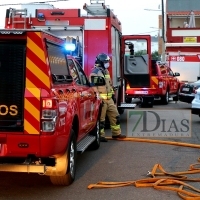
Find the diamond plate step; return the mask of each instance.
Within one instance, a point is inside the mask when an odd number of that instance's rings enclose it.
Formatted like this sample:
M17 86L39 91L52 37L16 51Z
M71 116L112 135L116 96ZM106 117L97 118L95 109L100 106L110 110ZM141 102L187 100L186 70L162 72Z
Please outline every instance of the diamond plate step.
M77 144L77 152L79 153L83 153L92 142L95 141L95 136L89 135L87 136L83 139Z
M117 107L122 108L130 108L134 109L135 108L137 104L129 103L121 103L121 105Z

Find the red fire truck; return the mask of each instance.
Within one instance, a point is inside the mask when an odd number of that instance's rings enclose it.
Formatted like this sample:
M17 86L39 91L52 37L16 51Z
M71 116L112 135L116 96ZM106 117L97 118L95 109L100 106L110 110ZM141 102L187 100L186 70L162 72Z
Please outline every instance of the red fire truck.
M89 75L94 65L95 59L98 54L102 52L108 54L111 58L111 66L109 69L115 91L118 109L121 114L125 108L135 108L136 104L132 103L131 101L126 99L126 90L128 82L131 82L131 86L150 87L150 79L149 77L151 61L151 45L150 36L125 36L125 40L122 34L122 30L121 23L117 17L112 11L111 9L104 5L104 1L91 1L90 5L85 4L83 8L87 13L87 15L81 15L81 9L77 8L78 9L58 9L48 4L23 4L20 10L12 8L7 10L5 24L5 29L17 29L21 28L48 31L67 40L69 54L76 57L79 61L86 74ZM128 54L130 55L129 43L133 42L133 45L137 46L138 41L144 42L146 51L146 55L136 58L138 60L136 65L131 66L132 61L128 58ZM143 98L149 96L142 94ZM129 65L128 69L124 65ZM138 70L130 69L132 67ZM143 65L141 69L139 65Z
M89 146L93 149L98 149L100 145L99 128L101 100L91 86L80 64L71 56L67 56L67 52L64 47L66 43L63 39L44 31L27 29L0 29L0 130L0 172L15 172L36 173L50 176L51 182L56 185L68 185L72 183L75 177L76 165L76 152L83 153Z

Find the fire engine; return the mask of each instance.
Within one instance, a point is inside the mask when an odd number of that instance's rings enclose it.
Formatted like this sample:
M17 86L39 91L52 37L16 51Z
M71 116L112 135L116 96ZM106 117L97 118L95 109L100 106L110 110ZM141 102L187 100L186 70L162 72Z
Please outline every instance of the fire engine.
M140 36L127 36L123 40L121 23L117 17L109 7L105 5L105 1L94 1L90 0L91 5L84 4L83 8L87 13L87 15L81 15L81 8L70 9L60 8L58 9L51 5L45 3L35 4L22 4L20 9L9 8L6 13L5 28L8 29L16 29L23 28L37 30L44 30L54 34L63 38L68 42L68 54L72 55L79 61L87 76L91 73L96 57L100 53L105 53L110 56L111 60L109 71L113 82L113 86L115 90L116 104L120 113L123 113L124 109L129 108L135 108L136 104L126 100L126 93L127 83L131 81L133 86L133 81L143 87L147 87L147 81L150 86L149 70L151 63L151 42L150 36L143 36L141 39ZM125 69L124 65L130 64L127 53L128 46L124 42L126 41L131 42L132 38L135 41L145 40L148 51L144 57L140 59L142 61L133 66L137 68L135 72L128 70L123 71ZM143 68L146 67L146 71L141 71L139 66L143 60ZM131 74L136 74L132 76Z
M91 86L79 62L71 56L67 56L66 44L65 40L45 31L30 29L0 29L0 133L0 172L13 172L36 173L49 176L52 183L56 185L69 185L74 181L76 168L76 152L83 153L87 148L98 149L100 145L99 128L99 123L101 103L100 99ZM96 79L95 84L101 85L102 80Z

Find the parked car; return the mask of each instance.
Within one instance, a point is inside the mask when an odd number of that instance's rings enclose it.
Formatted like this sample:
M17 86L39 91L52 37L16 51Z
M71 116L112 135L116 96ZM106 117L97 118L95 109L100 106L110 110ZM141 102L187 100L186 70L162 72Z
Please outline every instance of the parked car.
M200 86L200 80L197 81L192 83L187 83L183 84L180 88L179 97L179 101L183 102L190 103L192 102L195 96L195 90L197 90Z
M195 114L200 116L200 87L195 91L195 94L194 98L192 102L192 109L191 107L192 114Z
M153 82L153 89L155 92L154 96L156 100L160 99L162 103L167 104L168 104L170 96L174 101L178 101L178 96L180 85L180 80L176 77L181 75L177 72L173 72L171 68L169 66L167 62L163 62L154 60L152 60L152 67L151 78Z

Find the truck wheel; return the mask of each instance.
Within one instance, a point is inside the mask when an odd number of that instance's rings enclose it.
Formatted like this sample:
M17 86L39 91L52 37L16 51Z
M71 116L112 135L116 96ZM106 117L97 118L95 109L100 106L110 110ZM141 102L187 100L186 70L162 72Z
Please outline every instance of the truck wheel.
M161 98L161 100L166 106L169 102L169 91L167 90L165 95Z
M75 134L73 130L71 130L71 135L68 148L68 153L67 151L68 158L65 159L68 159L68 166L66 174L63 176L50 176L50 179L53 185L59 185L66 186L71 185L75 178L76 166L76 162L77 152L76 139Z
M95 126L93 130L92 130L90 134L94 136L95 136L95 140L89 147L90 150L97 150L100 146L100 115L99 115Z
M178 101L179 99L179 87L176 93L176 95L177 96L173 97L173 101Z

